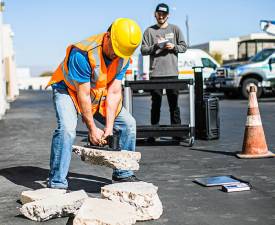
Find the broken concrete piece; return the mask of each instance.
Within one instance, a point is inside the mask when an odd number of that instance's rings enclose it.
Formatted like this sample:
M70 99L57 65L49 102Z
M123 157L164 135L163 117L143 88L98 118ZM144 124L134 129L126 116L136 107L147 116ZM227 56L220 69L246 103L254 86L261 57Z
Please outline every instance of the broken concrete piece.
M80 208L84 201L88 196L85 191L81 190L65 194L59 196L55 196L36 201L24 204L20 209L20 211L23 215L32 220L37 221L44 221L48 220L52 218L67 216L69 216L73 214L76 214L77 210Z
M43 188L41 189L25 191L22 192L20 198L21 203L24 204L35 201L40 200L46 198L63 195L64 193L65 195L66 191L67 190L61 189Z
M109 167L114 169L131 170L138 170L139 166L138 162L140 161L141 156L140 152L124 151L126 150L118 151L110 151L87 148L79 146L73 146L72 148L75 153L80 156L82 160L90 163L95 165L99 165Z
M93 198L87 198L84 202L73 221L73 225L126 225L130 225L135 224L136 220L136 216L135 209L131 206L118 202L114 202L109 200Z
M158 219L162 215L163 211L162 204L158 196L157 192L158 188L151 183L141 182L125 182L121 183L118 183L105 186L101 188L101 198L108 199L117 202L127 203L135 208L137 215L137 220L142 221L154 219Z

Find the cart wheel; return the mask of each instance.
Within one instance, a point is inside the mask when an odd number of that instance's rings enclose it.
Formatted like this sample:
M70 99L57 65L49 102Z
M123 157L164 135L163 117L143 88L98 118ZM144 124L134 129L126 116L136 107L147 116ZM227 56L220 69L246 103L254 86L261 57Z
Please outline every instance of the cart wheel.
M181 145L187 147L192 147L194 143L194 137L189 137L191 138L181 141Z

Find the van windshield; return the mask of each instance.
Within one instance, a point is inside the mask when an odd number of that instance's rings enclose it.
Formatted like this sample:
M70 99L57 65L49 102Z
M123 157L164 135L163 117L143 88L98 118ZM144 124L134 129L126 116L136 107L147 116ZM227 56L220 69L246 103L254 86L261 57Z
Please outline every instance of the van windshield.
M253 63L257 62L261 62L265 60L272 54L275 52L275 49L265 49L263 50L255 55L255 56L250 59L249 62L253 62Z
M216 68L217 67L216 64L213 63L210 59L206 58L202 58L201 60L202 60L203 67L212 68Z

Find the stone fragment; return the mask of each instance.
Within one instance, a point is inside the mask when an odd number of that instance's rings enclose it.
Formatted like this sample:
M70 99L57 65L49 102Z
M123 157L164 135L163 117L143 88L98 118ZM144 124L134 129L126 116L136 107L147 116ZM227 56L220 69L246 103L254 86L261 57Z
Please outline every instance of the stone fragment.
M37 221L44 221L48 220L52 218L67 216L74 215L81 206L86 198L88 198L88 196L85 191L81 190L79 191L72 192L58 196L55 196L36 201L24 204L20 209L20 211L23 215L32 220Z
M42 189L32 190L24 191L21 193L20 200L22 204L26 204L27 203L39 200L46 198L63 195L64 194L66 193L66 190L61 189L43 188Z
M130 225L135 224L136 220L136 216L135 209L131 206L118 202L114 202L109 200L93 198L87 198L84 202L73 221L73 225Z
M117 202L127 203L135 208L137 215L137 221L142 221L154 219L158 219L162 215L163 211L162 204L158 196L157 192L158 188L151 183L141 182L122 182L124 183L119 183L107 185L101 188L101 197L104 199L108 199Z
M140 152L135 152L123 150L121 151L113 151L101 150L89 148L78 146L73 146L72 148L75 153L80 156L82 160L95 165L99 165L109 167L114 169L129 170L138 170L139 168L139 163L141 156Z

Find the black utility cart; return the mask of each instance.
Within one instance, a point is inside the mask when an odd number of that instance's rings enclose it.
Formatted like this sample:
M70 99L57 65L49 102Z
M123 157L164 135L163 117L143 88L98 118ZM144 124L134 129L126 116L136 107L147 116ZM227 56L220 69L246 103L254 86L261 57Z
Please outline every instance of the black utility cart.
M189 96L190 114L189 124L184 124L175 126L169 125L152 126L150 125L137 125L137 138L158 137L173 137L175 136L183 138L183 143L185 143L189 146L192 146L194 142L195 128L195 108L194 87L194 83L193 79L179 80L151 80L129 81L125 81L124 90L124 106L132 115L133 106L132 102L133 102L132 98L134 90L141 90L164 89L170 89L189 90Z

